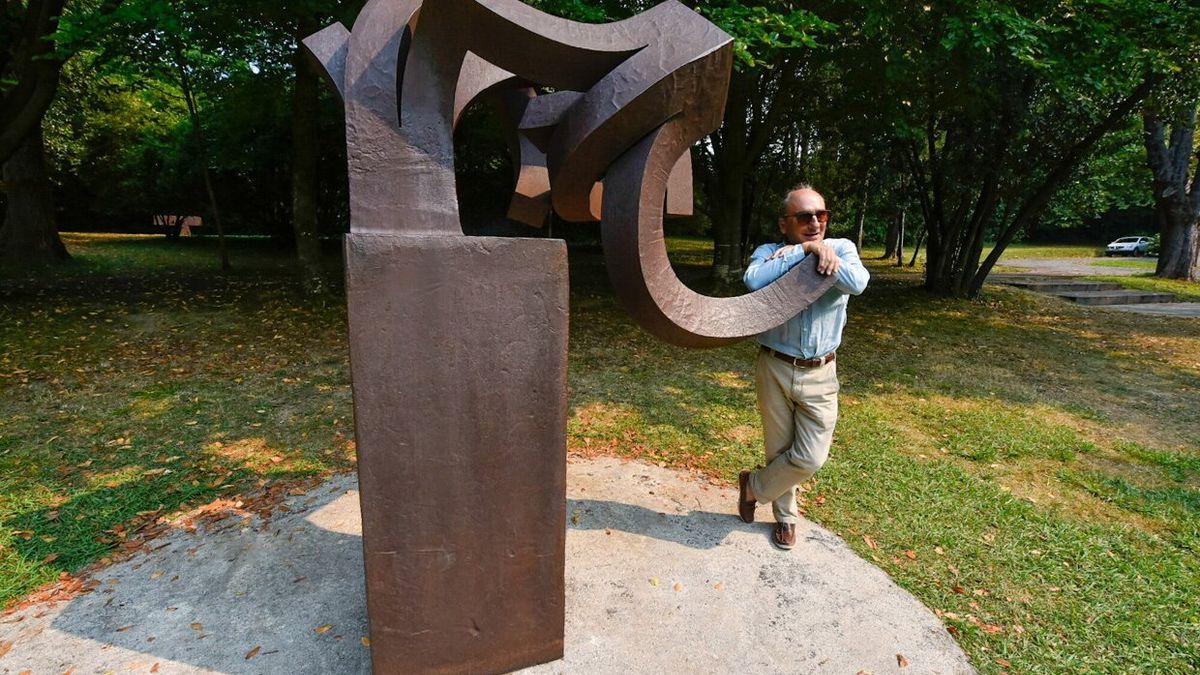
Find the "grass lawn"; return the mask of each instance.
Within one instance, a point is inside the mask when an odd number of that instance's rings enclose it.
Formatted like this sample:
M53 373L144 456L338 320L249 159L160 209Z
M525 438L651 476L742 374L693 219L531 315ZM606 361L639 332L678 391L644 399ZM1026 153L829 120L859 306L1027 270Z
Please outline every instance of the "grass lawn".
M979 301L950 301L923 294L918 273L878 274L865 295L851 301L851 317L839 358L843 411L830 464L806 488L807 516L832 529L937 612L982 672L1186 672L1200 662L1200 333L1194 320L1102 312L1015 290L990 287ZM0 280L0 601L12 601L50 579L128 548L137 531L187 506L349 469L354 461L343 304L303 298L283 257L253 240L235 241L234 275L217 275L211 242L70 236L66 242L78 258L65 273L45 280ZM619 454L734 480L737 470L760 462L761 444L751 374L755 348L749 341L714 350L689 351L662 344L639 330L612 299L595 250L572 250L569 450L577 454ZM672 258L684 268L703 267L711 242L672 239ZM896 269L869 261L877 273ZM763 556L778 555L764 540Z

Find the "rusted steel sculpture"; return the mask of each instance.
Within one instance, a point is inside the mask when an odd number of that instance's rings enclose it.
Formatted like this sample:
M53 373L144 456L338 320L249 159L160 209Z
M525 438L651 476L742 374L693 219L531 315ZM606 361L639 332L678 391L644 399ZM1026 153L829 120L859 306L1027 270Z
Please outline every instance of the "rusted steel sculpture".
M631 19L604 25L581 24L546 15L515 0L369 0L350 31L336 23L304 41L345 101L352 226L346 253L351 355L373 664L377 672L502 672L562 656L564 598L567 275L565 243L557 240L466 237L459 226L452 133L462 111L484 92L495 91L507 100L519 173L510 215L536 225L551 209L570 222L600 218L607 262L614 289L637 320L651 333L681 346L714 346L769 329L796 314L832 285L805 262L769 287L734 299L699 296L679 282L668 263L662 230L663 212L690 213L691 181L688 148L720 124L731 65L731 38L678 2L667 2Z

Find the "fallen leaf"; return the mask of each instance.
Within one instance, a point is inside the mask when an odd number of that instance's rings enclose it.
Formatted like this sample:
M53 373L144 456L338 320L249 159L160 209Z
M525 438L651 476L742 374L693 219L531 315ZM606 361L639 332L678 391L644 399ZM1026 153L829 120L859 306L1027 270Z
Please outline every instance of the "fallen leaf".
M132 623L131 625L127 625L116 629L116 632L123 632L127 631L133 627Z
M944 552L945 553L943 548L939 546L938 546L933 550L939 555L944 555Z
M53 553L44 557L41 562L44 564L48 564L53 562L59 558L60 554L58 553Z
M683 590L683 587L681 583L677 582L676 582L673 587L674 592L679 592Z
M4 641L0 641L0 657L2 657L10 651L13 645L13 642Z
M1003 667L1010 668L1012 663L1005 659L1001 658L995 658L995 662Z
M361 642L364 646L369 647L370 645L370 638L365 636L361 638Z
M652 586L658 586L659 584L659 578L657 577L652 577L648 580Z
M902 654L896 654L898 666L901 668L906 668L909 666L909 662L907 658Z
M163 576L164 572L160 570L161 571L156 571L152 573L150 578L153 579L157 579Z
M905 550L904 555L911 560L916 560L917 556L915 550Z
M875 541L868 535L864 534L862 537L864 541L870 549L874 550L877 549L877 545Z
M198 622L195 622L189 625L194 630L198 631L202 631L204 629L203 628L202 624Z
M324 634L332 629L332 625L328 624L324 624L314 629L317 634Z
M159 672L159 663L155 662L152 667L151 667L149 672L151 673L155 673Z
M257 656L262 646L256 646L245 655L245 660L249 660Z
M718 583L714 584L714 589L719 591L723 590L723 583L721 582L716 582Z

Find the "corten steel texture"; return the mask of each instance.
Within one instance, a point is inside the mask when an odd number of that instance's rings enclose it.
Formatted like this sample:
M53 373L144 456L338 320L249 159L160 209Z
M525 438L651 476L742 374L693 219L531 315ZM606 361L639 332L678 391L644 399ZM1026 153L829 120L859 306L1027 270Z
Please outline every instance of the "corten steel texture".
M560 240L350 234L346 245L351 357L373 666L376 672L502 672L562 657L564 618L566 365L568 292L565 243Z
M775 282L759 290L738 297L718 298L698 294L679 281L668 260L662 225L662 206L670 163L691 144L693 133L682 123L673 121L653 133L617 161L608 173L609 182L629 187L605 192L603 231L606 265L614 290L634 317L648 331L666 341L682 346L707 347L728 343L749 334L757 334L781 324L815 301L834 284L834 276L820 276L815 270L817 259L811 255ZM639 222L636 230L615 225L627 221Z

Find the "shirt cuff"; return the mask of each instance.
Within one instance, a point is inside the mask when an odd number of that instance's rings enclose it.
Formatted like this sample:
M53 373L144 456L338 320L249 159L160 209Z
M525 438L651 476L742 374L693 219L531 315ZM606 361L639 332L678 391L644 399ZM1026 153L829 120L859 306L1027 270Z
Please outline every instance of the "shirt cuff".
M803 260L807 255L801 246L794 246L791 250L782 257L789 268Z

